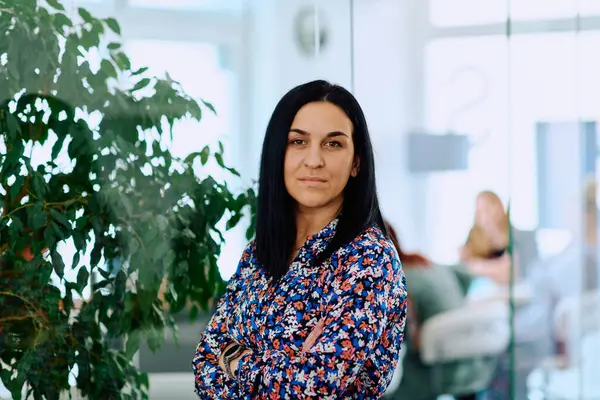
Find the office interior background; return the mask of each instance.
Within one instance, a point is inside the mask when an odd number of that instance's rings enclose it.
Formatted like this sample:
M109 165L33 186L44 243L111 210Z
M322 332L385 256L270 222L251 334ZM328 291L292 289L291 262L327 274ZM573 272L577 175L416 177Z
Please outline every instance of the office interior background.
M512 227L534 233L540 264L554 260L570 248L576 249L559 279L571 291L554 310L553 321L571 321L567 341L573 350L566 366L549 359L529 369L525 377L514 367L510 379L525 381L528 399L600 399L600 326L585 321L600 320L600 295L584 291L584 282L593 278L585 267L585 233L592 223L586 213L590 185L598 176L597 124L600 119L600 0L71 0L64 2L75 17L80 6L99 16L114 16L122 26L122 41L135 66L149 66L148 75L169 75L180 82L190 94L211 101L218 115L206 115L201 123L183 122L176 127L172 151L181 157L221 140L228 163L243 173L240 180L217 169L213 173L233 187L249 186L256 177L265 126L277 101L290 87L320 77L349 88L357 97L366 114L375 148L379 194L385 216L396 227L405 250L418 251L441 265L459 263L459 252L473 223L477 193L488 189L498 194L509 211ZM156 355L143 348L139 356L140 367L151 373L151 399L194 398L190 361L202 324L182 325L179 348L168 345ZM219 269L225 280L232 275L246 241L244 225L226 233L226 243ZM512 285L505 296L515 310L535 297L535 288ZM514 344L516 323L511 323L508 335L501 335L510 359L518 359L519 347Z

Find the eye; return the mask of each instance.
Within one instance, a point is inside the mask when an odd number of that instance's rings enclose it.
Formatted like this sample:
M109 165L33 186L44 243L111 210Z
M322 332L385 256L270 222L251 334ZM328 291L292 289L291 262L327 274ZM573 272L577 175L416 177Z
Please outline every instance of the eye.
M305 145L306 141L301 139L295 138L296 139L291 139L289 142L289 144L297 146Z
M341 142L337 141L331 141L326 144L329 147L337 148L342 147L342 146Z

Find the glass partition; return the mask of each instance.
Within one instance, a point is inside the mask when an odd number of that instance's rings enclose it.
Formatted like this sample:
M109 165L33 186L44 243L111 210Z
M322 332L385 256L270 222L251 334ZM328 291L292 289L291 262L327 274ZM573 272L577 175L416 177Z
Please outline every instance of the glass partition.
M448 359L441 353L439 364L427 365L410 359L411 345L409 340L403 374L412 377L411 368L419 371L421 379L448 379L440 393L459 398L472 390L482 399L591 399L600 397L600 387L595 376L600 348L597 217L598 109L600 54L598 2L569 0L540 2L524 0L478 2L433 0L405 2L402 13L409 16L410 39L397 38L394 42L407 60L397 66L408 81L392 81L391 75L381 75L405 94L395 149L403 163L385 165L392 171L380 183L384 205L396 190L410 200L394 198L412 211L410 215L392 218L399 225L403 251L419 251L437 265L467 273L468 289L454 325L447 327L446 336L451 336L464 316L482 307L488 314L470 322L487 327L504 346L484 348L484 339L472 338L470 349L481 346L475 353L463 352L463 359ZM467 361L477 358L496 361L470 370ZM461 345L460 340L442 339L432 345ZM368 34L360 30L353 42L357 49ZM477 374L487 368L491 373L479 382ZM494 321L493 304L504 305ZM401 383L395 398L407 398ZM357 13L357 26L370 17ZM472 371L470 380L453 375ZM494 216L494 204L501 204L503 211ZM400 213L391 207L385 209L386 214ZM393 113L377 121L398 118ZM436 272L440 286L444 272ZM389 158L393 151L386 149L384 153ZM417 277L413 288L421 287ZM407 272L413 267L405 263Z

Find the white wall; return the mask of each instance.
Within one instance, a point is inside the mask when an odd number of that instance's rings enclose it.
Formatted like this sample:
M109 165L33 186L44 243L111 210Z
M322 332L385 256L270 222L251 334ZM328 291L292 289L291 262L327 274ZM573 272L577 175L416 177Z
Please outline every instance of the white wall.
M409 175L406 166L407 151L405 137L409 131L422 125L422 84L421 55L423 47L420 43L417 14L413 5L422 0L356 0L354 13L355 19L355 30L354 41L356 81L355 92L367 116L375 151L379 194L383 212L399 233L402 247L406 249L419 249L425 247L424 224L425 211L423 207L424 185L422 179Z
M350 0L259 0L249 3L251 19L246 36L247 54L251 60L248 93L248 129L244 139L248 152L244 170L251 176L257 176L262 141L267 122L276 103L284 93L296 85L314 79L323 78L351 89L363 107L367 117L376 154L379 194L385 216L398 228L406 248L422 247L424 211L419 208L423 201L423 183L409 175L406 169L404 136L410 129L421 125L422 100L408 94L421 93L420 63L415 63L415 58L419 58L422 46L416 45L414 12L412 5L420 0L355 0L352 8ZM294 16L300 7L319 3L321 10L320 16L328 22L330 31L329 42L318 57L307 57L301 53L294 40ZM353 27L350 18L352 10L354 16ZM354 71L351 65L354 58Z
M247 148L251 149L246 170L257 176L262 140L267 123L276 104L285 93L296 85L315 79L323 78L350 88L351 43L349 25L350 2L346 0L323 0L319 1L309 0L259 0L248 2L249 23L247 27L246 43L247 49L246 55L249 60L248 115L249 127ZM318 56L307 56L301 52L295 40L294 26L296 13L303 7L310 7L320 2L321 15L329 24L331 32L328 45Z

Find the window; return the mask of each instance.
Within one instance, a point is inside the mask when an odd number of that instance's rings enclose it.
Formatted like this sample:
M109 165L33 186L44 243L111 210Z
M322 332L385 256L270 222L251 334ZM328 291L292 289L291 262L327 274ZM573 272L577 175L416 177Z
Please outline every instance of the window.
M128 41L126 48L134 67L148 66L149 70L145 74L151 76L164 77L167 72L172 79L180 82L184 90L192 97L210 102L217 111L217 116L204 107L201 121L187 120L181 121L174 126L173 141L167 144L175 156L184 158L192 152L201 151L204 146L209 145L216 150L219 141L223 143L225 150L225 162L229 165L234 165L234 160L238 160L237 153L233 117L237 83L237 77L233 72L223 68L221 57L223 51L220 46L208 43L186 42L176 42L146 39ZM239 228L225 233L226 242L219 260L220 271L224 279L228 279L235 271L244 246L243 229ZM210 175L219 180L232 181L230 187L235 188L239 181L212 161L197 171L202 171L202 177Z
M504 22L507 17L507 0L488 0L484 1L478 0L430 0L430 20L433 25L442 27L443 26L477 25Z
M132 40L127 43L126 52L131 58L134 69L143 66L150 67L143 75L149 76L166 77L167 72L173 80L180 82L184 90L196 100L204 100L212 104L218 112L217 116L204 107L201 122L189 120L179 122L174 129L173 141L169 146L175 156L183 158L192 152L201 151L205 145L211 145L215 149L219 141L223 142L226 148L230 147L232 131L231 124L232 97L235 85L234 78L231 73L220 66L220 47L211 44L188 42L175 42L155 40ZM207 172L219 179L224 179L228 177L215 164ZM228 150L225 155L231 157Z
M109 6L113 6L116 0L60 0L61 4L63 4L67 12L76 11L80 7L86 8L86 9L90 6L103 6L101 7Z
M429 218L435 229L431 229L429 253L434 260L453 262L458 256L458 250L465 240L474 214L475 198L478 191L485 189L494 190L506 199L508 190L507 141L506 137L507 83L507 43L504 37L491 36L479 38L460 38L442 39L431 42L426 48L426 107L425 112L428 131L442 134L451 132L471 135L474 146L469 158L469 170L434 174L429 178L428 202Z
M591 31L580 34L579 39L578 69L577 73L580 74L580 94L581 98L579 103L581 108L580 111L583 120L600 120L600 109L597 104L600 104L600 76L597 71L600 71L600 54L597 49L600 49L600 31ZM600 13L600 1L597 1L598 10Z
M129 0L129 5L136 7L141 7L161 9L189 9L213 12L220 12L239 13L243 11L244 0Z
M438 27L454 27L474 25L500 24L505 22L510 14L511 21L522 22L532 22L559 19L575 19L578 13L583 17L600 15L600 1L596 0L491 0L484 1L472 0L429 0L429 15L431 24Z
M600 58L592 53L593 46L599 44L597 35L582 40L582 48L591 49L585 52L586 61L581 63L586 83L582 86L582 94L578 93L577 68L578 64L577 37L573 32L513 36L509 49L506 37L500 36L441 39L430 43L427 52L427 82L426 117L430 130L443 132L451 130L472 135L474 144L470 156L469 171L436 175L431 178L429 197L436 229L432 237L434 256L451 262L457 258L456 250L465 239L474 211L474 199L477 192L487 189L495 190L505 201L511 200L511 215L516 227L531 229L537 227L536 123L543 122L575 121L580 117L597 119L599 113L593 105L597 101L600 79L591 72L600 67ZM472 104L466 110L463 104Z
M176 155L183 157L207 144L214 145L220 140L225 145L225 160L230 166L238 167L237 137L238 125L233 115L238 113L239 85L237 73L230 67L231 59L236 57L231 48L236 42L239 32L231 30L231 19L223 18L208 27L188 24L190 20L177 13L170 14L168 9L191 9L197 12L193 18L205 16L204 12L219 11L242 11L243 0L172 0L168 1L148 0L62 0L69 16L78 18L78 7L86 8L93 14L100 17L116 16L125 35L121 40L125 42L127 54L131 57L134 66L149 66L148 75L164 76L168 70L173 79L180 81L187 92L197 99L201 98L212 103L217 111L217 117L205 109L201 123L186 120L177 125L171 149ZM224 279L228 279L234 272L245 243L243 226L225 233L226 244L219 261L221 273ZM71 239L59 245L59 251L65 262L65 280L75 281L79 268L73 269L70 264L76 249ZM135 5L161 9L160 20L140 20L138 12L131 7ZM33 159L44 163L49 157L53 142L51 138L45 145L33 148ZM217 179L229 179L230 175L211 165L201 171L205 174L211 174ZM92 68L99 67L99 55L93 50L87 55ZM177 29L161 32L161 20L170 20ZM80 265L89 265L91 245L87 253L81 255ZM72 164L63 162L68 158L59 156L58 163L66 170L72 169ZM98 123L98 116L81 115L93 126ZM64 285L55 274L51 277L55 285L64 291ZM235 191L238 180L233 179L230 187ZM84 297L88 297L90 293L89 286L84 292ZM219 45L212 42L218 33ZM168 37L170 41L154 39ZM195 42L190 41L190 36L196 38Z
M580 11L582 15L590 16L599 15L600 15L600 1L596 0L579 0L580 6Z
M458 30L436 30L425 50L425 94L424 105L425 125L430 133L463 133L471 136L474 144L469 158L470 164L468 171L433 174L428 179L429 252L434 259L453 263L458 257L457 249L464 242L473 217L476 192L487 189L495 190L507 204L510 199L512 220L517 227L524 229L536 229L538 212L536 126L539 122L599 121L600 115L597 105L600 100L600 79L597 73L600 67L600 23L586 16L600 14L600 0L564 1L518 0L509 2L502 0L481 3L468 0L430 0L430 24L442 27L462 27ZM564 24L557 30L545 21L574 18L579 10L586 30L579 33L574 32L576 24ZM498 24L506 21L507 11L518 24L518 32L509 39L498 30Z
M513 20L533 20L547 19L574 18L577 13L577 0L518 0L516 1L510 1L510 15Z

